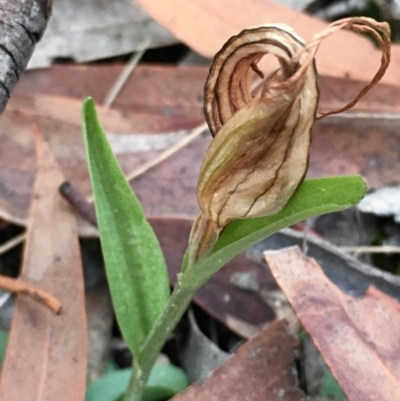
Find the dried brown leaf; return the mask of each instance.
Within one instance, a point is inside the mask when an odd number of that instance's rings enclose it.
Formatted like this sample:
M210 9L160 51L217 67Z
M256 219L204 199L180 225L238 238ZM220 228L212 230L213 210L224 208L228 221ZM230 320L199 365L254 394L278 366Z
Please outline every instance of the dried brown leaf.
M362 299L357 299L343 293L328 279L314 259L305 257L296 246L279 251L266 252L265 257L278 283L288 298L304 327L310 335L350 401L392 401L400 399L400 366L398 362L400 354L400 315L398 304L385 295L377 296L378 290L367 292Z
M30 212L27 237L21 274L21 279L56 296L63 305L62 315L55 315L45 307L26 295L18 295L11 331L0 381L0 399L6 401L22 400L27 401L83 401L85 395L87 363L87 336L83 278L76 220L66 201L58 193L58 188L64 178L55 161L48 146L40 134L37 138L38 173Z
M264 400L297 401L306 401L305 395L297 386L297 379L293 368L294 354L297 344L297 340L286 332L286 323L282 321L275 321L261 331L242 346L220 366L216 368L206 380L199 384L194 384L183 392L172 398L172 401L190 401L205 400L210 401L233 400L259 401Z

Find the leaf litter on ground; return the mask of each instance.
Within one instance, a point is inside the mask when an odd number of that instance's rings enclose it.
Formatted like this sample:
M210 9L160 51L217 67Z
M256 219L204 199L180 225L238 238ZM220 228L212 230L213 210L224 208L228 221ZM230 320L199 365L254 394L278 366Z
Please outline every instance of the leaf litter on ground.
M63 307L61 315L56 315L33 299L24 295L18 295L0 381L0 399L5 400L23 399L27 401L66 400L84 401L87 366L87 336L83 276L76 218L71 208L58 193L58 187L64 178L46 142L41 134L37 132L36 139L38 169L29 216L27 239L21 271L21 279L55 295Z
M69 66L57 66L45 71L30 71L22 77L8 108L0 121L0 137L2 141L2 162L0 168L0 182L6 190L0 192L0 215L8 221L25 225L35 172L35 159L30 129L30 124L35 123L39 124L65 176L86 196L91 193L84 157L84 152L80 129L80 99L92 92L98 101L102 100L120 68L107 65L81 68ZM135 153L139 142L145 139L151 144L168 135L183 133L203 122L201 103L198 99L207 73L207 67L179 67L139 66L116 101L114 109L98 108L100 117L124 171L128 174L157 156L163 149ZM327 118L315 124L308 177L361 173L367 180L370 188L379 188L395 181L400 174L400 147L397 133L400 119L390 118L400 100L396 87L380 84L355 106L357 113L365 113L357 117L350 113ZM140 199L145 199L144 208L147 216L177 214L184 217L197 215L198 210L195 189L202 158L210 140L209 136L201 136L175 155L131 182ZM361 83L344 79L321 77L321 110L326 110L339 107L349 101L359 91ZM87 224L79 223L80 234L86 236L97 236L97 231ZM364 117L375 111L375 118Z

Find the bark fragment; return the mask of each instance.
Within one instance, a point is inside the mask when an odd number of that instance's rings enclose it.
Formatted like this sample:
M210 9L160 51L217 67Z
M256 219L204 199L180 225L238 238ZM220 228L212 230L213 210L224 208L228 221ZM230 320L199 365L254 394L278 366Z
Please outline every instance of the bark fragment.
M44 32L51 13L51 0L21 0L17 1L2 1L0 5L0 113L4 111L12 91L26 67L36 44L41 38Z

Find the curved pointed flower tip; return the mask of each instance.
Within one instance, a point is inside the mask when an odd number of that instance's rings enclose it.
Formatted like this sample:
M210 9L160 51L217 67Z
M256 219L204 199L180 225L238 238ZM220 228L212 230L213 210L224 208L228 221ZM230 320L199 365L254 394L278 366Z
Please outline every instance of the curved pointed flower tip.
M339 110L326 113L321 116L344 111L351 107L383 76L390 59L390 30L388 25L368 18L356 17L336 21L314 37L310 42L306 43L288 26L283 24L271 24L244 30L239 35L232 37L215 57L205 87L205 98L204 111L211 133L215 137L207 151L201 169L197 192L201 213L196 227L203 227L192 232L191 243L196 242L197 256L208 252L221 230L233 219L266 216L277 213L283 209L302 181L307 171L312 127L317 116L318 97L317 74L314 61L315 54L322 40L341 28L372 34L381 47L383 54L379 70L372 80L353 101ZM256 65L267 54L275 56L279 62L280 67L266 78ZM263 81L254 88L253 81L256 73ZM200 231L204 231L205 241L200 240L203 236Z

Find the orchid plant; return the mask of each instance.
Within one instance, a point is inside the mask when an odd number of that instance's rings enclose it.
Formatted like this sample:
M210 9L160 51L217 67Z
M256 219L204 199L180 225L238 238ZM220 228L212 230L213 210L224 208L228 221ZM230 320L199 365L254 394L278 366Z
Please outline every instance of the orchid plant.
M233 257L264 238L284 228L313 216L342 210L357 204L364 195L366 184L360 176L333 177L320 179L304 180L307 171L311 141L311 130L316 119L350 108L382 77L390 61L390 31L387 24L360 17L336 21L306 44L289 26L281 24L269 24L245 30L230 39L215 57L205 86L204 107L206 119L213 138L202 162L197 190L200 213L193 225L181 271L174 289L170 294L166 263L155 234L146 220L140 204L121 170L98 120L93 99L86 99L83 108L83 129L89 169L93 189L100 236L107 274L117 319L124 337L133 355L133 372L128 388L123 396L123 401L140 401L152 367L167 338L182 316L196 292L207 280ZM314 57L322 39L340 29L347 29L372 35L382 48L381 66L373 79L352 102L339 110L318 116L318 78ZM279 68L265 76L265 68L259 63L266 53L275 56L279 62Z

